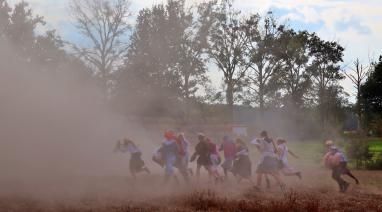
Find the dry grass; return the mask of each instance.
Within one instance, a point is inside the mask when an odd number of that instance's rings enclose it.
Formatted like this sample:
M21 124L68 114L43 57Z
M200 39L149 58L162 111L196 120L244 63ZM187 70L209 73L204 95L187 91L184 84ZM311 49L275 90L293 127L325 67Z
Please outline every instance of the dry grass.
M347 193L343 195L337 191L337 186L331 178L331 173L322 167L319 162L315 162L315 157L309 156L317 150L299 150L301 160L291 159L291 163L303 171L303 181L299 180L295 177L283 177L289 189L285 195L275 186L270 190L259 192L253 190L248 182L238 184L232 180L220 186L210 186L206 177L199 182L194 179L190 187L182 186L162 186L162 175L158 172L149 176L143 174L138 181L121 177L81 179L76 180L72 179L44 182L32 187L26 187L22 185L15 190L13 186L9 189L15 193L4 193L4 187L0 187L0 212L6 211L19 212L83 212L107 212L111 211L120 212L135 211L139 212L152 211L184 211L188 212L201 211L267 211L287 211L305 211L311 212L320 211L382 211L382 171L353 171L360 180L361 184L357 186L348 176L344 178L352 184ZM303 147L295 146L296 150Z
M264 196L264 194L253 191L248 191L242 199L232 199L219 197L214 193L210 191L206 192L198 192L194 193L187 198L185 202L185 208L190 208L194 211L270 211L308 211L312 212L317 211L382 211L382 196L374 195L359 194L343 195L333 194L329 196L318 192L301 191L299 192L291 190L281 197Z
M333 192L329 193L315 190L307 190L301 191L291 190L284 194L271 192L269 193L259 192L249 189L245 191L238 196L232 197L219 195L215 190L210 189L206 190L199 190L177 196L167 196L144 201L136 201L132 202L117 200L113 201L109 200L105 201L101 200L90 199L82 200L76 203L66 203L37 201L30 198L13 197L0 199L0 211L15 211L13 212L26 211L36 212L45 211L72 212L83 211L99 212L114 211L118 212L137 211L230 211L267 211L271 212L275 211L307 211L311 212L320 211L382 211L382 196L374 194L365 194L358 192L353 192L345 195Z

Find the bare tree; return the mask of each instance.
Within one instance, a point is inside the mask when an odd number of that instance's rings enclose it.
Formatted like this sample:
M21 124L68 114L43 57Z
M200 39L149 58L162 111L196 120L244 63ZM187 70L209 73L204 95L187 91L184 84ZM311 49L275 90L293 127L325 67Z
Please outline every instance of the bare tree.
M364 66L361 64L359 59L357 58L353 63L353 67L350 68L350 71L344 73L348 79L350 79L353 85L356 90L356 109L358 125L358 129L360 129L360 125L362 120L362 112L360 103L361 95L361 86L364 81L368 75L369 71L369 67L368 66Z
M131 28L127 21L127 17L131 16L130 9L130 4L129 0L71 0L69 8L70 7L71 13L76 22L76 26L79 31L87 40L80 45L73 45L74 49L84 61L88 63L94 71L94 74L99 77L106 95L107 95L110 87L112 73L114 72L116 67L121 61L121 57L127 48L127 44L124 40L125 33Z

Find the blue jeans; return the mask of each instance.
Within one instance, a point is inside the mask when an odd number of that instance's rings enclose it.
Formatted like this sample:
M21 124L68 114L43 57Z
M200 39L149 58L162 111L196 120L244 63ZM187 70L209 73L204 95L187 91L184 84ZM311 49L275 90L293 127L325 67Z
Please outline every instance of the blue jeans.
M166 157L165 166L165 170L166 174L170 175L174 173L174 167L176 160L176 155L167 155Z

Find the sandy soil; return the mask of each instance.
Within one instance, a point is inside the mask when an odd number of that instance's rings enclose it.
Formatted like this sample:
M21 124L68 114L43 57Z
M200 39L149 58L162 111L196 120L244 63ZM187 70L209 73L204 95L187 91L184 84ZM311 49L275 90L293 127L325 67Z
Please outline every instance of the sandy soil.
M345 177L352 184L347 193L343 194L339 193L335 184L330 177L330 172L324 169L304 170L303 181L291 176L284 178L288 186L287 192L283 193L275 184L271 189L264 188L260 191L255 191L251 183L245 181L238 183L232 177L224 183L217 185L210 181L205 174L198 182L194 177L190 185L172 183L163 186L162 176L158 174L141 174L139 179L134 180L130 177L121 176L109 177L95 177L54 180L40 182L36 179L34 187L30 182L16 186L11 182L0 194L0 211L281 211L382 211L382 192L381 188L382 172L374 171L355 171L354 173L360 178L361 184L357 185Z

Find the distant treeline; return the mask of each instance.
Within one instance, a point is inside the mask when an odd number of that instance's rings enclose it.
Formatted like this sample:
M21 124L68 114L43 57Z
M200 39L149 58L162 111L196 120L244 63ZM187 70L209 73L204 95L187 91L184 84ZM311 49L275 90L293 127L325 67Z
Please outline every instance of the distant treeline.
M116 110L125 115L160 117L172 117L186 121L195 117L226 116L228 122L235 120L233 110L235 104L254 108L262 114L268 111L277 111L289 126L294 125L293 130L300 131L314 126L318 128L316 134L342 130L343 123L355 113L360 125L367 129L377 129L381 124L381 97L375 97L382 88L371 84L374 78L380 78L381 63L372 63L363 68L359 61L355 64L353 72L345 72L341 67L344 49L338 42L324 40L314 33L306 31L296 31L276 18L272 12L263 15L257 14L243 14L233 7L231 0L212 1L187 6L184 0L170 0L165 3L142 9L137 16L135 24L131 25L132 13L129 0L70 0L70 9L77 28L77 35L84 41L80 43L71 43L63 40L54 30L38 34L36 28L46 23L42 16L34 15L27 2L22 1L11 8L5 0L0 0L0 61L2 69L12 70L23 64L29 64L35 69L52 73L75 72L83 79L96 83L103 91L102 98L112 104ZM357 101L354 106L348 102L348 95L339 83L347 75L357 86ZM221 72L223 77L221 89L213 88L209 77L214 71ZM268 118L260 115L262 120Z

